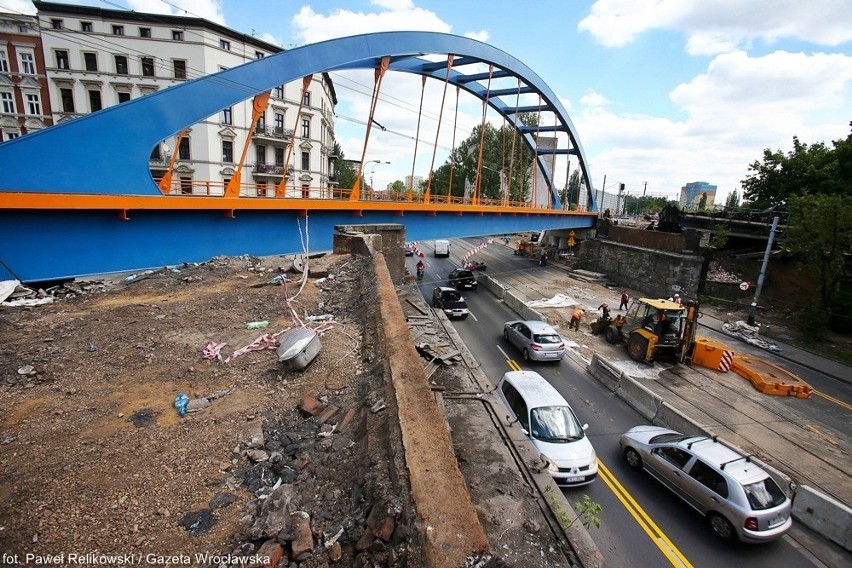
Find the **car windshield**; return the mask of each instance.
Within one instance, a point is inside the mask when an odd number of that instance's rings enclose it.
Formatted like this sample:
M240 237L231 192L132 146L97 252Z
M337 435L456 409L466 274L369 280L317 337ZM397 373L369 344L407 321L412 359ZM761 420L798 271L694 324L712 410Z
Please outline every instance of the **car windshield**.
M461 270L463 271L459 271L456 273L456 277L461 278L474 278L472 273L473 272Z
M530 432L533 438L550 442L567 442L581 439L584 435L582 427L569 407L564 406L534 408L531 412L531 427Z
M558 344L562 342L562 338L557 334L536 334L534 337L534 342L542 344Z
M460 293L454 290L447 290L449 291L444 291L442 296L443 300L448 301L459 301L463 298Z
M756 483L745 485L744 488L749 502L753 510L760 510L769 509L783 504L786 500L786 496L778 485L770 476L765 479Z

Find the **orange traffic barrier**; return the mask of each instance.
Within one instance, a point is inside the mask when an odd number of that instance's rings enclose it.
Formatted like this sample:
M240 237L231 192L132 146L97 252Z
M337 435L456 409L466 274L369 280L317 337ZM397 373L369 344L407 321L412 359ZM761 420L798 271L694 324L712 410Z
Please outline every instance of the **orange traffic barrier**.
M800 398L809 398L813 391L813 387L794 374L768 361L754 357L738 355L734 356L731 366L731 370L750 381L755 388L763 393L782 396L792 396Z

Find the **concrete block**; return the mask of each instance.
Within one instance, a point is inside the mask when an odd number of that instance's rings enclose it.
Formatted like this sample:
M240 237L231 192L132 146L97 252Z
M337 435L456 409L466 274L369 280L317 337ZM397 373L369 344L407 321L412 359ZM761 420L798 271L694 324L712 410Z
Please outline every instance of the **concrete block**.
M803 524L848 550L852 550L852 509L839 501L813 488L803 485L798 487L793 503L792 513L795 520Z
M652 421L653 424L666 427L684 434L693 435L709 436L711 434L694 420L667 403L663 401L659 407L656 415Z
M591 375L605 386L610 392L616 392L620 386L622 373L617 367L607 360L595 353L587 368Z
M636 380L624 374L623 374L620 381L619 389L615 392L617 396L626 402L643 416L648 421L652 423L662 403L662 399Z

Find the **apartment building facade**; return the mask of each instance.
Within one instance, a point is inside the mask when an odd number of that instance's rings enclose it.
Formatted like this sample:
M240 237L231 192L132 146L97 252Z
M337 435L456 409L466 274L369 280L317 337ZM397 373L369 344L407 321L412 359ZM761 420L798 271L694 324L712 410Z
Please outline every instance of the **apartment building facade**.
M44 59L37 20L34 16L4 12L0 16L0 142L10 140L48 127L53 124Z
M201 18L157 14L35 1L45 70L49 117L45 121L57 124L197 78L278 53L282 48ZM221 195L236 171L244 150L246 156L241 175L241 196L273 196L285 175L288 197L330 197L336 185L333 118L336 96L332 82L326 73L317 73L303 93L302 80L279 85L272 90L266 110L252 129L252 98L258 93L246 92L247 99L189 127L151 149L150 164L154 183L166 176L172 180L165 192L189 195Z

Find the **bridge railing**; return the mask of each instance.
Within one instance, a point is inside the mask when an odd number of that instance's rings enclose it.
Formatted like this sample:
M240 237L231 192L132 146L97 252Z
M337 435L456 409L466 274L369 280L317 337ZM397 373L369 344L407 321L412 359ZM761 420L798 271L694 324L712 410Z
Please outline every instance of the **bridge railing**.
M552 208L528 201L523 201L482 198L475 200L470 196L449 196L432 194L427 204L424 193L414 192L409 199L408 192L375 191L368 188L357 202L393 202L401 204L417 204L467 206L506 207L527 211L536 210L545 211ZM271 182L266 184L254 182L241 184L240 197L248 199L264 198L275 199L296 199L329 200L350 203L351 189L345 188L308 186L297 187L287 184L283 198L276 197L277 183ZM169 195L189 197L224 197L227 182L173 179ZM581 206L572 210L579 213L587 212L587 207ZM159 184L160 179L154 178L155 183Z

